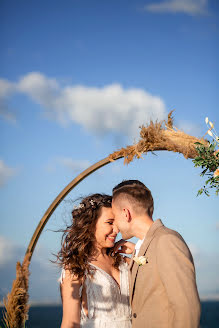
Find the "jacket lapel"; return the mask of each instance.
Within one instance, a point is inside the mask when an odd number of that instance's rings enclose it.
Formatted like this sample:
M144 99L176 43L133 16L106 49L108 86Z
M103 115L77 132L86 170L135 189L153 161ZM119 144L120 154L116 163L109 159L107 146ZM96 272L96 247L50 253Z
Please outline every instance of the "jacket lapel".
M149 246L151 242L155 236L157 229L158 229L164 225L160 219L156 219L158 220L154 221L147 233L144 241L139 251L138 257L143 256L145 255ZM136 278L138 272L139 266L133 259L134 258L135 250L132 255L132 257L129 266L131 278L130 281L130 303L131 303L133 296L134 289Z
M134 259L133 261L135 254L135 248L134 251L132 253L131 259L129 265L129 269L130 271L133 265L134 261Z
M132 282L131 275L131 270L134 263L134 260L133 259L135 255L135 248L132 254L128 268L129 270L129 276L128 274L129 280L129 289L131 292L131 280Z

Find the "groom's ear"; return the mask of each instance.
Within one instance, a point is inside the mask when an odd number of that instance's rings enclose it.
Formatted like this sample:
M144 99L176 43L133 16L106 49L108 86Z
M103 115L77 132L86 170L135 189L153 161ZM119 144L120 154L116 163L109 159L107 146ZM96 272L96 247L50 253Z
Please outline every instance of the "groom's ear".
M131 214L128 208L123 208L123 213L125 218L127 222L130 222L131 220Z

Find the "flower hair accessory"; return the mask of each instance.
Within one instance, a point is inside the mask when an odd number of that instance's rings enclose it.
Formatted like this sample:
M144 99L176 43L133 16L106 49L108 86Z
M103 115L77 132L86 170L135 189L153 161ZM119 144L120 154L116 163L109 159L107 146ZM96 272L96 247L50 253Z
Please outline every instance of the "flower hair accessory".
M146 265L144 264L148 263L148 261L146 257L145 256L142 256L138 257L134 257L133 259L139 266Z
M105 204L103 203L102 202L91 199L90 201L89 199L89 202L91 206L91 207L95 207L102 206ZM111 203L111 200L107 200L107 203Z
M102 203L94 200L92 199L91 199L87 202L92 206L90 207L95 208L99 206L100 205L102 205ZM83 203L78 204L80 205L74 205L74 210L85 208L87 206ZM107 202L111 203L111 200L107 200Z
M85 207L85 204L81 203L79 205L75 205L74 207L75 211L77 209L81 209ZM93 207L98 204L93 200L91 199L89 202L89 204Z
M80 209L84 208L84 204L80 203L79 205L74 205L74 209L77 210L75 209Z

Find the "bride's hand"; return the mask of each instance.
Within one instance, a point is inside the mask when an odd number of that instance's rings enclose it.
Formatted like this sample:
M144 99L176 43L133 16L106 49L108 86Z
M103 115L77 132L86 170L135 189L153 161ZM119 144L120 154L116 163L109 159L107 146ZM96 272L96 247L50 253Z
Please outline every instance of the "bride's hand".
M135 244L129 241L127 241L123 239L119 240L121 241L116 242L113 248L113 253L119 253L128 254L132 254L134 250L135 246Z

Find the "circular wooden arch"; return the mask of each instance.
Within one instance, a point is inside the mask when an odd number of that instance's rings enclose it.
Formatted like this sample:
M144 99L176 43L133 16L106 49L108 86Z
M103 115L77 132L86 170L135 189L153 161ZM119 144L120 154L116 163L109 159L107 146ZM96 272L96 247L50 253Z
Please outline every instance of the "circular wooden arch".
M92 165L81 173L74 179L62 190L49 207L40 221L35 231L27 248L25 256L29 258L30 261L38 240L43 229L54 211L69 192L88 176L100 168L114 161L124 157L125 158L124 162L128 164L130 162L135 158L140 158L143 153L165 150L183 154L185 158L193 158L197 156L197 152L195 146L195 142L202 142L206 143L206 140L193 137L173 127L173 120L172 115L173 111L171 111L168 116L168 122L164 121L153 123L152 120L148 126L142 126L140 132L140 139L136 144L122 148L105 158ZM163 122L166 125L163 127Z
M18 261L16 267L16 278L13 283L11 292L7 296L7 300L4 300L4 304L7 312L5 315L5 322L6 322L13 327L21 328L27 317L29 307L28 302L29 296L28 292L29 266L33 253L39 238L47 222L57 207L69 192L88 176L97 170L113 161L124 158L124 163L128 164L135 158L141 158L141 155L149 152L165 150L180 153L186 158L194 158L198 155L195 143L200 142L206 145L209 143L206 140L197 138L189 135L173 127L172 110L168 116L168 121L157 122L153 124L152 120L148 126L142 126L140 132L140 138L138 142L132 145L114 152L107 157L92 165L81 173L66 186L59 194L51 204L43 216L33 234L30 242L27 248L22 265ZM16 318L14 316L15 310L16 308ZM16 321L16 325L14 325L14 318ZM163 127L163 122L166 125Z
M46 224L53 213L58 206L61 202L71 190L75 188L78 184L88 176L97 170L104 166L108 164L113 161L108 157L101 160L93 165L92 165L81 173L66 186L59 194L51 204L44 214L37 227L26 250L26 255L29 254L29 259L30 261L38 240ZM114 159L115 160L122 158L124 156L120 156Z

